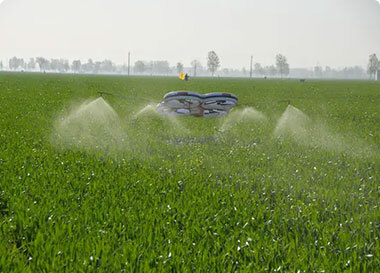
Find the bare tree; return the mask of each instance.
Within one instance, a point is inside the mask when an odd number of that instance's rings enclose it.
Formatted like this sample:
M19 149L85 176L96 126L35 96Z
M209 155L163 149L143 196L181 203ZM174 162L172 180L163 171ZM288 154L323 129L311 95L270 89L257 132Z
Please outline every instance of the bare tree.
M51 59L50 64L50 68L51 70L56 72L57 71L59 70L60 64L60 60L58 59Z
M197 70L199 67L200 69L202 65L201 64L198 60L193 60L191 63L191 65L193 69L193 76L194 78L197 74Z
M72 63L71 69L76 73L80 71L81 69L81 61L79 60L74 60Z
M62 66L63 72L65 72L69 71L70 67L69 62L68 60L62 60Z
M20 68L24 69L25 67L25 63L23 59L21 58L14 57L9 60L9 68L13 70L18 70L16 69Z
M95 74L99 73L101 69L101 64L103 64L99 61L96 61L94 65L94 72Z
M87 73L93 73L94 71L95 65L92 59L91 58L86 62L88 63L83 64L82 67L83 71L85 71Z
M161 75L166 74L168 74L170 70L169 62L165 60L160 60L162 61L156 61L152 62L152 73L161 74Z
M219 58L215 52L216 51L211 51L208 53L207 60L207 64L208 68L212 75L213 77L215 73L220 65L220 61Z
M134 67L134 72L139 73L144 73L146 69L145 63L143 61L139 60L135 62Z
M289 65L285 56L281 54L277 54L279 55L276 55L276 66L279 73L281 77L281 78L285 75L286 77L289 73Z
M14 57L10 59L9 62L9 68L12 70L16 70L19 66L19 59L16 57Z
M107 59L102 62L101 63L100 69L101 71L111 73L116 71L116 68L114 64L111 60L107 60Z
M265 70L264 69L260 63L255 63L254 66L254 70L255 74L261 76L265 74Z
M68 71L69 69L69 65L67 60L62 59L58 59L57 61L56 59L56 70L60 73L64 73Z
M265 73L269 74L268 75L273 77L274 76L277 74L277 70L275 66L273 65L272 65L265 67Z
M183 72L184 68L184 65L180 62L178 62L176 66L177 72L179 73Z
M36 58L36 62L39 66L40 70L41 71L45 70L44 71L48 69L50 64L49 62L50 61L42 57L38 57Z
M380 63L376 55L377 54L371 54L369 57L368 70L367 68L368 74L369 74L371 79L376 77L377 69L378 71L380 67Z
M30 70L34 70L36 66L36 64L34 58L30 58L29 62L28 63L28 69Z

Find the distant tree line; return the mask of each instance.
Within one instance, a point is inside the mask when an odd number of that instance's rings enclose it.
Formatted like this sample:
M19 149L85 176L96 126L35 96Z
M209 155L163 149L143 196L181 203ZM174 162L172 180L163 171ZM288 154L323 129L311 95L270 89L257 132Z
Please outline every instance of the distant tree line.
M9 60L9 69L16 71L16 70L49 72L66 73L70 72L79 73L112 73L117 71L117 69L126 70L124 67L120 67L116 66L113 62L109 60L99 61L94 62L91 58L85 63L83 63L79 60L75 60L70 63L67 59L47 59L43 57L31 58L27 61L25 61L21 58L14 57Z
M240 69L220 68L221 64L220 59L215 51L209 51L206 57L206 68L202 65L201 61L195 59L191 61L190 66L186 67L182 62L177 62L173 67L167 60L146 61L142 60L138 60L129 68L133 75L160 75L164 76L177 75L182 72L187 73L191 76L245 77L247 77L251 75L255 77L274 77L313 78L356 78L360 79L371 78L375 78L377 72L380 68L380 62L375 54L370 54L367 71L359 66L347 67L339 69L334 69L328 66L324 67L318 65L312 68L295 68L291 69L286 57L281 54L276 55L275 60L275 64L269 65L263 65L256 62L249 68L244 67ZM96 61L89 59L83 63L79 60L70 61L66 59L48 59L43 57L31 58L27 61L22 58L12 57L8 63L8 68L6 68L3 62L0 62L0 70L27 71L35 71L61 73L108 74L127 74L129 70L127 65L117 65L110 60Z
M368 79L368 75L365 69L359 66L347 67L336 69L329 66L324 67L320 66L316 66L308 69L304 68L296 68L291 71L291 76L298 78L305 78L326 79Z

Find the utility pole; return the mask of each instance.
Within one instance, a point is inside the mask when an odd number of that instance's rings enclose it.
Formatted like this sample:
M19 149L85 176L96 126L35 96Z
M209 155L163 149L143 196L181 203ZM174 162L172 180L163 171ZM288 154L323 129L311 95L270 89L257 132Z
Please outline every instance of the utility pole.
M130 76L130 52L128 52L128 76Z
M252 71L253 60L253 56L251 56L250 67L250 78L252 78L252 74L253 70Z

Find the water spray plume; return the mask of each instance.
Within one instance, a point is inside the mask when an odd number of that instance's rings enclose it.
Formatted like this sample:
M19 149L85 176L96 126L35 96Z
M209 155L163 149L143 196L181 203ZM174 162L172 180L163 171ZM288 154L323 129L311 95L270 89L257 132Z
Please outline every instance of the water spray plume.
M300 145L319 148L328 151L333 151L341 153L345 153L357 157L370 157L374 155L375 148L368 145L357 139L348 141L348 139L331 131L328 126L322 123L314 121L301 111L293 106L289 105L278 121L274 131L275 137L284 139L285 137L293 140Z
M140 110L132 117L135 119L141 117L139 116L150 115L157 115L157 113L154 105L150 104L149 104L145 106Z
M273 134L277 137L281 137L287 135L289 135L297 139L304 139L306 132L306 126L310 121L309 117L300 110L293 106L289 105L285 111L278 121Z
M83 148L88 150L110 148L115 149L119 149L125 141L125 133L122 129L122 125L117 114L111 106L101 98L84 102L79 106L74 108L67 114L60 117L56 123L54 128L52 142L64 148L70 147Z
M237 110L231 111L231 112L227 117L223 123L221 129L223 130L227 130L237 125L241 122L251 121L260 122L264 121L267 119L265 115L261 112L257 110L252 107L247 107L241 110Z
M181 122L180 123L179 118L171 116L168 116L168 120L173 128L177 131L182 133L186 134L190 133L189 129L185 128Z

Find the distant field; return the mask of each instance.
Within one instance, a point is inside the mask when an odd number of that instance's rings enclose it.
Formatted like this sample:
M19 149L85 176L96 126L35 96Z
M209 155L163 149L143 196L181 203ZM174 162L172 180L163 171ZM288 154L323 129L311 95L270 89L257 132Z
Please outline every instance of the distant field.
M365 81L307 81L303 83L295 80L195 79L186 82L173 78L0 73L0 272L209 272L376 272L380 266L380 83ZM106 101L118 115L108 119L113 112L103 100L79 121L75 119L84 112L77 111L80 103L98 98L97 92L102 91L137 97L159 102L165 93L174 90L189 90L199 92L230 92L237 95L241 103L257 102L252 108L236 107L227 118L217 119L182 118L172 119L157 116L144 101L105 96ZM260 102L289 99L293 108L283 103L262 103ZM103 115L94 121L88 115L99 114L98 109Z

